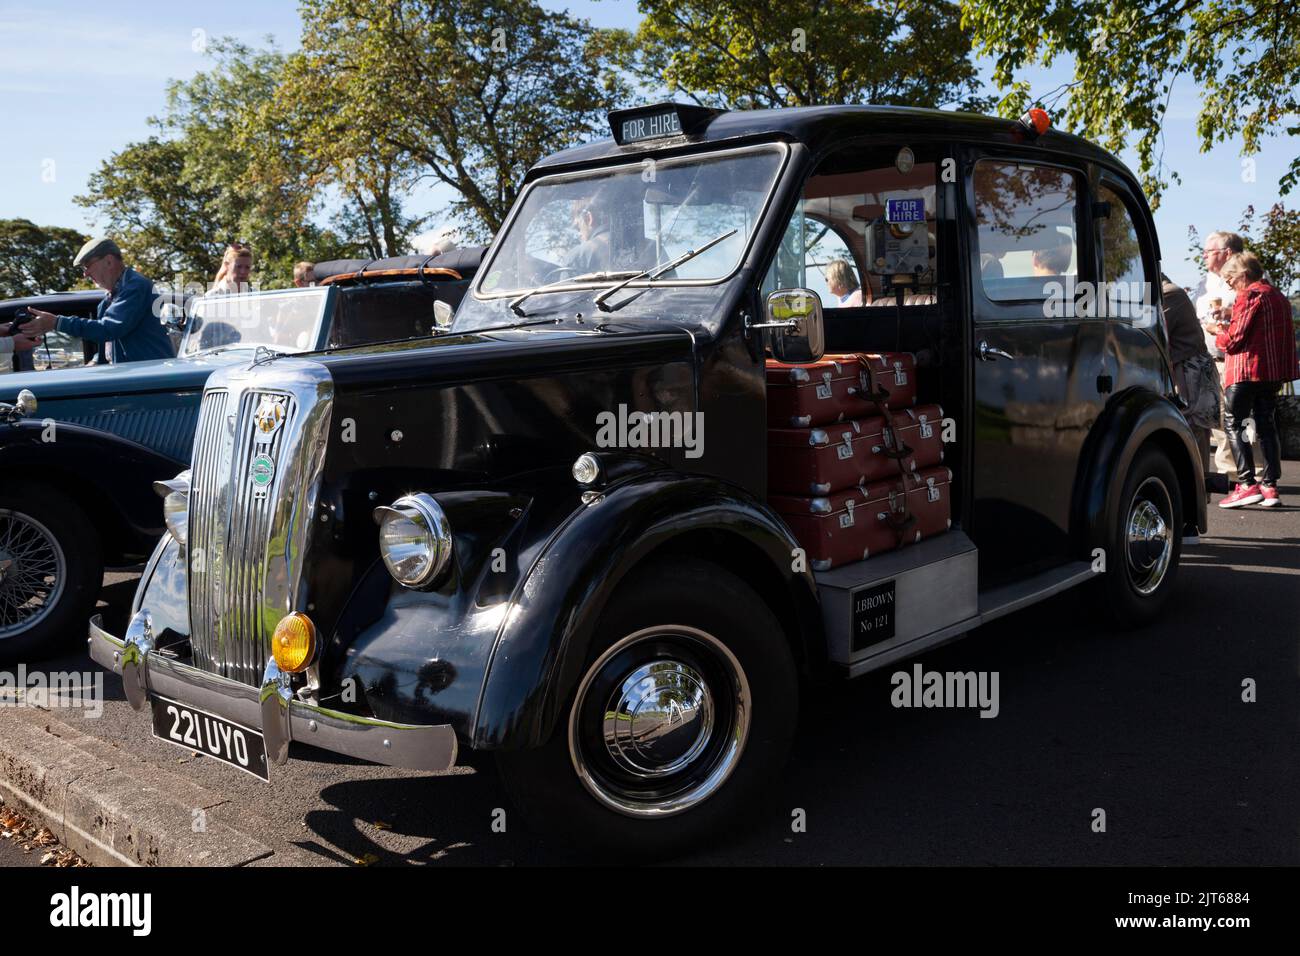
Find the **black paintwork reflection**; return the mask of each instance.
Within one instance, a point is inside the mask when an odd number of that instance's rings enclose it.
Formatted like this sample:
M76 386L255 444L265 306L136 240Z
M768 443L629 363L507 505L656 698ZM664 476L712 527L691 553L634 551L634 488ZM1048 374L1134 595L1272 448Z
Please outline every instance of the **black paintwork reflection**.
M175 641L188 640L190 629L188 613L188 593L185 563L182 559L180 547L171 536L167 535L157 545L162 552L151 574L139 583L136 604L140 607L148 610L153 621L158 646L162 648Z
M976 327L976 340L1010 353L1015 360L975 361L974 465L975 469L972 536L981 549L981 580L987 584L1066 560L1078 549L1071 533L1073 494L1088 433L1118 393L1131 388L1147 389L1154 397L1165 393L1167 384L1161 351L1149 332L1117 322L1083 320L1004 323ZM1102 375L1110 378L1111 392L1100 391Z

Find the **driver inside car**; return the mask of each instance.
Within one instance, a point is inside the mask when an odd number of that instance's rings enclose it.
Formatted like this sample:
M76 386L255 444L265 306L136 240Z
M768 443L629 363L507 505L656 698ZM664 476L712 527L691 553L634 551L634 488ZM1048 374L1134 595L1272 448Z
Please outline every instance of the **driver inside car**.
M608 270L611 258L610 229L604 202L597 195L576 200L573 204L572 219L582 241L567 262L567 266L581 274Z

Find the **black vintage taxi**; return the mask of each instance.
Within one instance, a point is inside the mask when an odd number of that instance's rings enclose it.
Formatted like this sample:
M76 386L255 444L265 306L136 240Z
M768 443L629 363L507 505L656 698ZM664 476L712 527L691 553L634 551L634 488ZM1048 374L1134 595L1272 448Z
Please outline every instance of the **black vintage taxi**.
M704 840L746 815L788 756L802 691L829 675L852 676L902 660L1076 584L1092 586L1097 609L1125 626L1149 621L1172 596L1182 543L1205 527L1204 478L1172 385L1160 308L1159 253L1151 215L1133 175L1111 155L1030 115L1019 121L933 111L855 106L725 113L670 103L611 114L612 137L538 162L448 327L424 340L271 358L216 372L206 385L190 472L163 486L170 530L143 576L124 637L90 623L92 656L121 675L131 704L152 714L154 733L268 780L293 742L390 765L445 771L463 747L496 753L506 786L530 820L599 849L652 854ZM913 357L917 401L939 407L918 434L942 433L943 488L921 484L921 508L946 494L939 534L922 536L884 510L900 546L820 570L771 496L784 452L769 442L768 368L816 361L824 354L885 353ZM886 457L908 459L900 431Z

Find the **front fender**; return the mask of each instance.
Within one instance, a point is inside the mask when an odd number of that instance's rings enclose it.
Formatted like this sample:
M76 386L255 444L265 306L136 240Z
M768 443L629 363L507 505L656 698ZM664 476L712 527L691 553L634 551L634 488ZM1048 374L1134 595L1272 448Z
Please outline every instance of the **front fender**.
M1114 396L1091 429L1081 457L1073 495L1072 536L1081 557L1105 537L1105 530L1117 522L1122 488L1137 451L1147 443L1156 443L1169 458L1179 479L1186 526L1204 532L1207 526L1205 485L1200 455L1190 428L1180 412L1170 400L1146 389L1131 388Z
M162 649L175 642L187 641L190 631L186 558L179 545L169 532L164 534L148 561L138 584L131 610L133 615L142 608L148 609L152 620L157 646Z
M107 562L119 556L147 554L164 530L161 502L152 487L153 481L172 478L187 465L136 442L103 431L51 420L28 419L0 426L0 481L10 484L25 478L56 490L79 504L99 530Z
M623 482L581 507L558 529L515 592L511 608L500 624L473 727L471 745L479 749L527 747L540 744L548 738L590 658L591 645L603 608L620 581L652 553L674 545L705 556L749 579L792 634L796 659L811 671L826 658L812 572L792 570L792 553L798 546L787 528L771 510L738 487L709 477L659 471Z

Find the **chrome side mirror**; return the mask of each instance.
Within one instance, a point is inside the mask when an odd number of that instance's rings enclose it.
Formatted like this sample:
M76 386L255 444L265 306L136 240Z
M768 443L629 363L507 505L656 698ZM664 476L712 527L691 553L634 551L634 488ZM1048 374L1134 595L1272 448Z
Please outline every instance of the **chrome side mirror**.
M441 300L434 301L433 307L435 327L444 332L450 328L454 314L454 308L448 303Z
M772 329L771 346L774 357L779 361L791 363L807 363L820 359L824 352L824 330L822 306L818 294L808 289L774 290L766 299L766 320L749 328Z
M28 389L22 389L18 394L14 408L20 417L25 417L34 414L38 408L38 402L36 397L32 391Z

